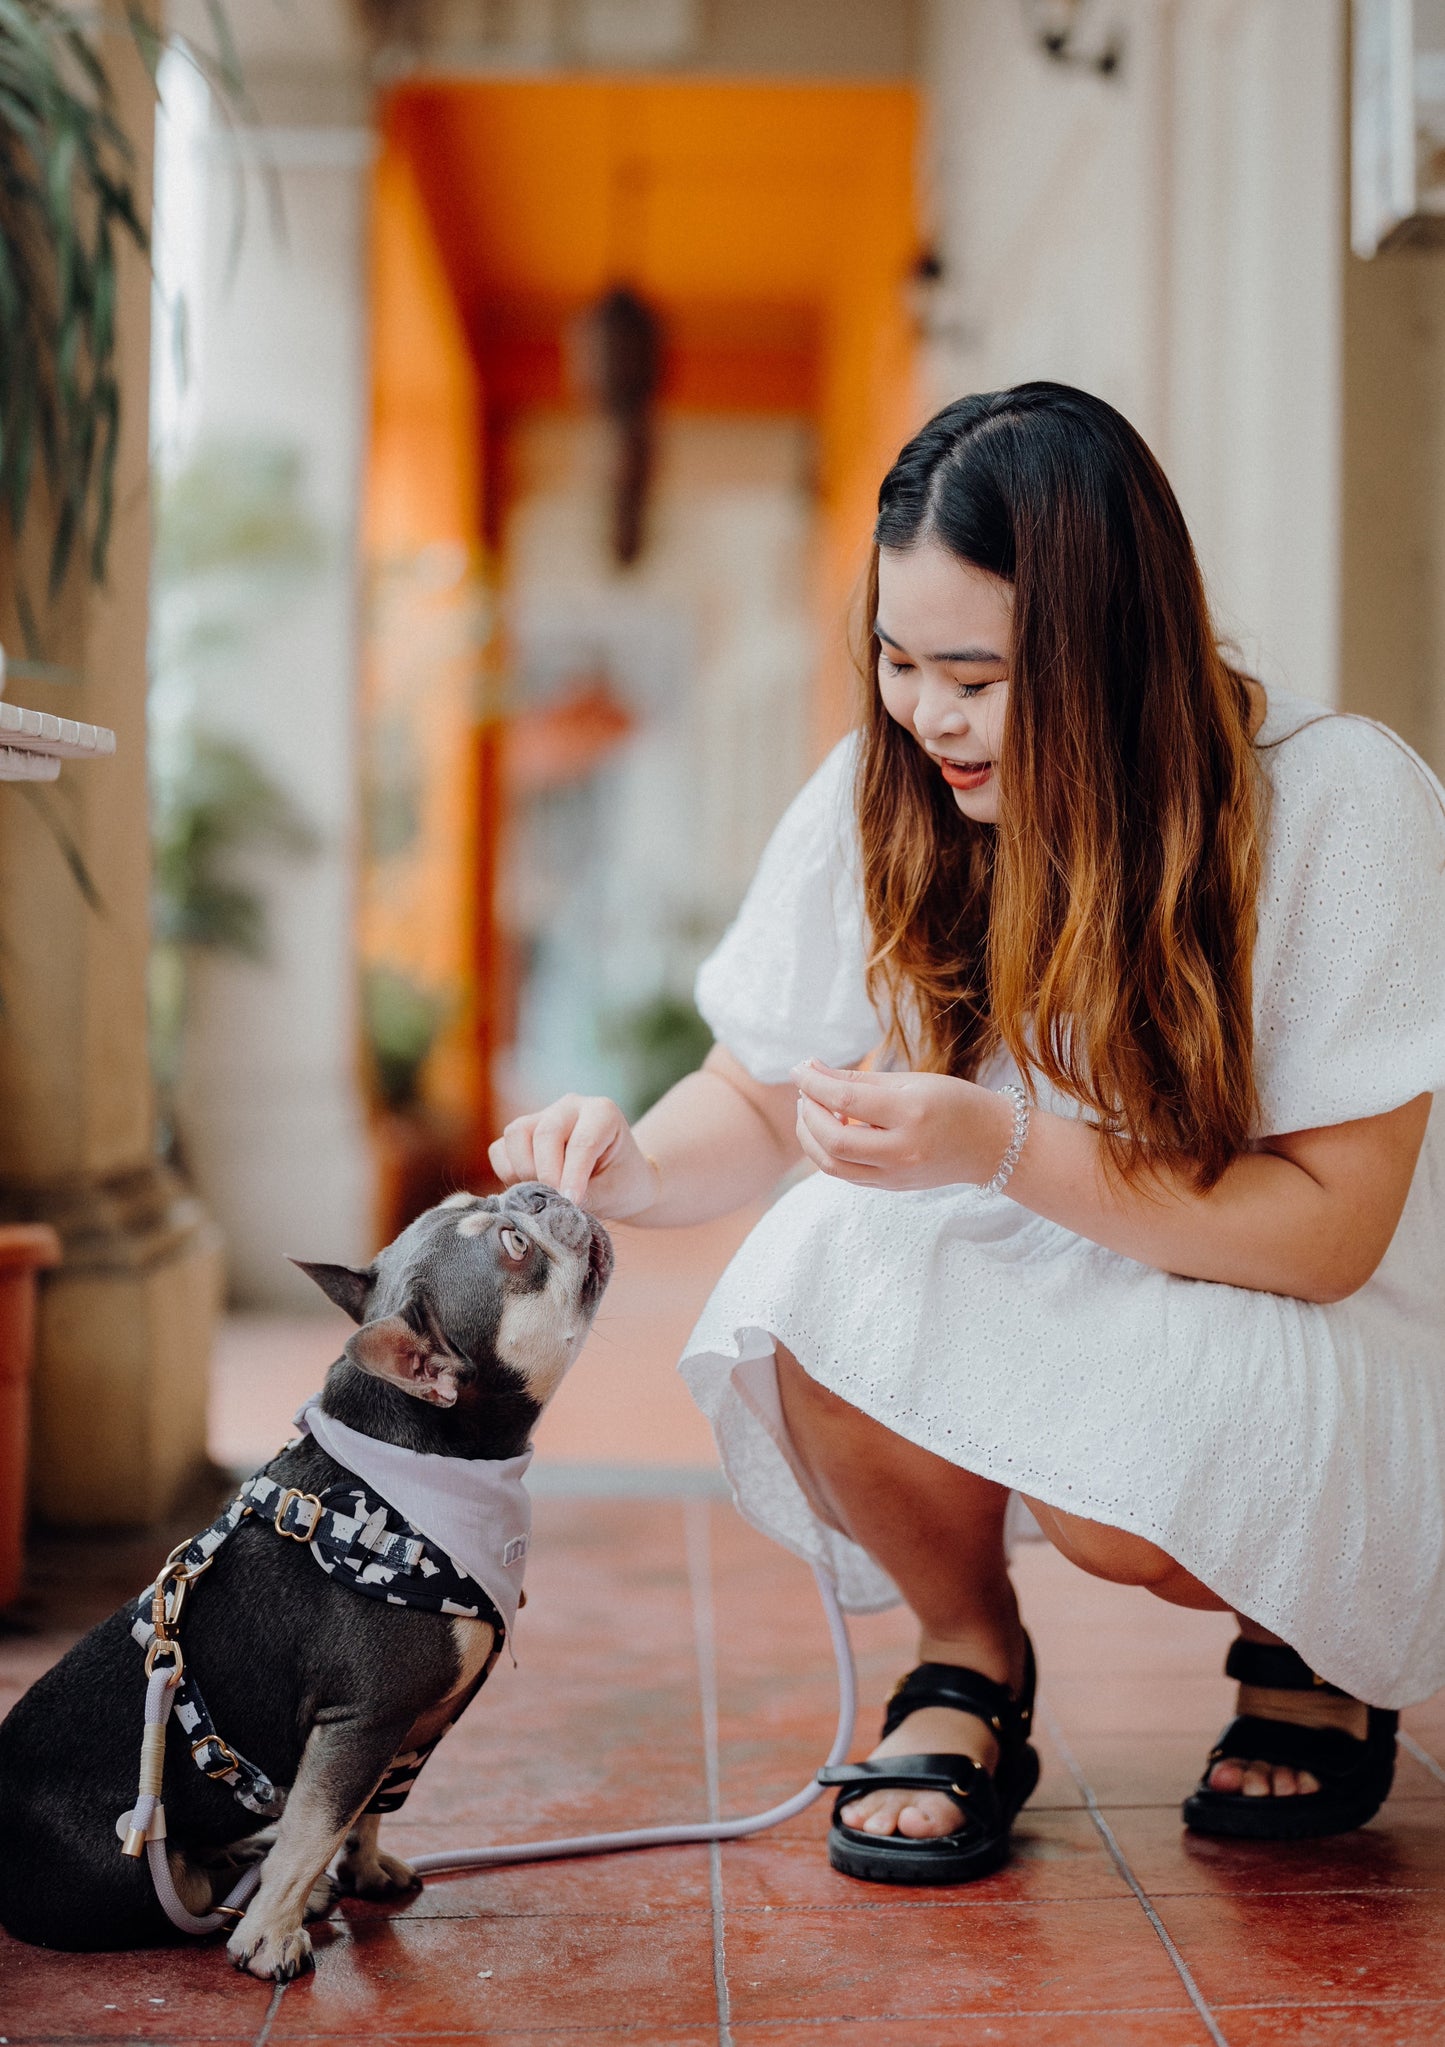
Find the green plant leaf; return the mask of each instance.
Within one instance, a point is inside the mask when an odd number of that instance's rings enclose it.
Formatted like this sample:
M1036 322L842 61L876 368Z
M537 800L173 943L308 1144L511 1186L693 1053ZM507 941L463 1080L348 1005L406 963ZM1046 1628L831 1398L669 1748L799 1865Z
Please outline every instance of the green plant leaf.
M51 526L50 582L55 588L82 542L91 576L103 578L113 512L119 400L115 372L118 239L148 257L150 242L135 184L136 152L121 122L105 58L114 23L43 0L0 0L0 504L17 534L33 513L37 467L45 473ZM227 114L242 92L234 45L219 0L204 0L218 55L188 50L212 81ZM137 0L127 0L124 21L132 45L153 77L165 43L154 18Z

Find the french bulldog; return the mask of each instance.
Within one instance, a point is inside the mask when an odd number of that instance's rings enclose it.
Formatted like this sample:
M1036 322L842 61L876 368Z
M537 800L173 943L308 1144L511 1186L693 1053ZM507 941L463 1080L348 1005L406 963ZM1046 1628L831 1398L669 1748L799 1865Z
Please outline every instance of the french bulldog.
M409 1866L380 1849L372 1801L395 1758L427 1750L479 1688L499 1648L497 1616L473 1618L365 1597L306 1553L306 1507L294 1527L247 1514L193 1586L176 1633L219 1735L270 1779L285 1807L268 1848L257 1839L268 1822L197 1767L174 1714L167 1729L162 1791L170 1872L180 1901L199 1917L225 1897L246 1863L265 1853L259 1885L227 1944L234 1965L260 1978L287 1981L311 1964L306 1918L326 1909L336 1888L365 1897L401 1897L418 1883ZM297 1262L358 1325L324 1381L318 1432L329 1418L384 1445L446 1458L504 1461L522 1456L540 1414L578 1353L612 1270L612 1245L600 1223L541 1183L523 1183L493 1197L458 1194L420 1216L365 1269ZM146 1678L132 1603L95 1627L28 1691L0 1726L0 1923L15 1937L57 1949L94 1950L147 1946L176 1936L157 1899L147 1862L121 1853L116 1821L134 1802ZM291 1500L313 1501L347 1481L348 1471L309 1434L284 1448L263 1470Z

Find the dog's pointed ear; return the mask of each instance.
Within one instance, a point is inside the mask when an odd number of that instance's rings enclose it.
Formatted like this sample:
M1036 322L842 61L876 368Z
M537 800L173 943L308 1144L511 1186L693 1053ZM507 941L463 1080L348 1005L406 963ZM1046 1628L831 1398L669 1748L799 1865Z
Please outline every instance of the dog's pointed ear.
M461 1361L440 1347L430 1334L418 1332L399 1315L365 1323L348 1339L344 1354L356 1367L392 1384L413 1397L441 1407L455 1406L460 1388Z
M358 1324L364 1322L367 1300L376 1278L375 1267L362 1268L290 1258L290 1262L314 1281L329 1298Z

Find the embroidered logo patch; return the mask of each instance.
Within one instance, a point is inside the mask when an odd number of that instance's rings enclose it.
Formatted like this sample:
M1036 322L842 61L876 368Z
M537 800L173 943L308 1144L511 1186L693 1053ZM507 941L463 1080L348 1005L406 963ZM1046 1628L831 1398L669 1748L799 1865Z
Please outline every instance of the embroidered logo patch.
M510 1540L503 1550L502 1561L505 1568L525 1558L528 1551L528 1537L522 1536Z

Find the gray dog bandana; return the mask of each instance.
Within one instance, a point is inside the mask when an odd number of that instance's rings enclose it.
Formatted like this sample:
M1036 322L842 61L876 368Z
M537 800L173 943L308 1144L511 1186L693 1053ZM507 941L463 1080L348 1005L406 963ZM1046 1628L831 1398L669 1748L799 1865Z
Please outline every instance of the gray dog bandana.
M444 1552L487 1593L501 1614L510 1646L521 1595L531 1527L531 1501L522 1482L533 1452L506 1460L464 1459L412 1451L379 1441L338 1421L323 1410L314 1396L302 1406L294 1421L331 1457L380 1495L397 1513Z

